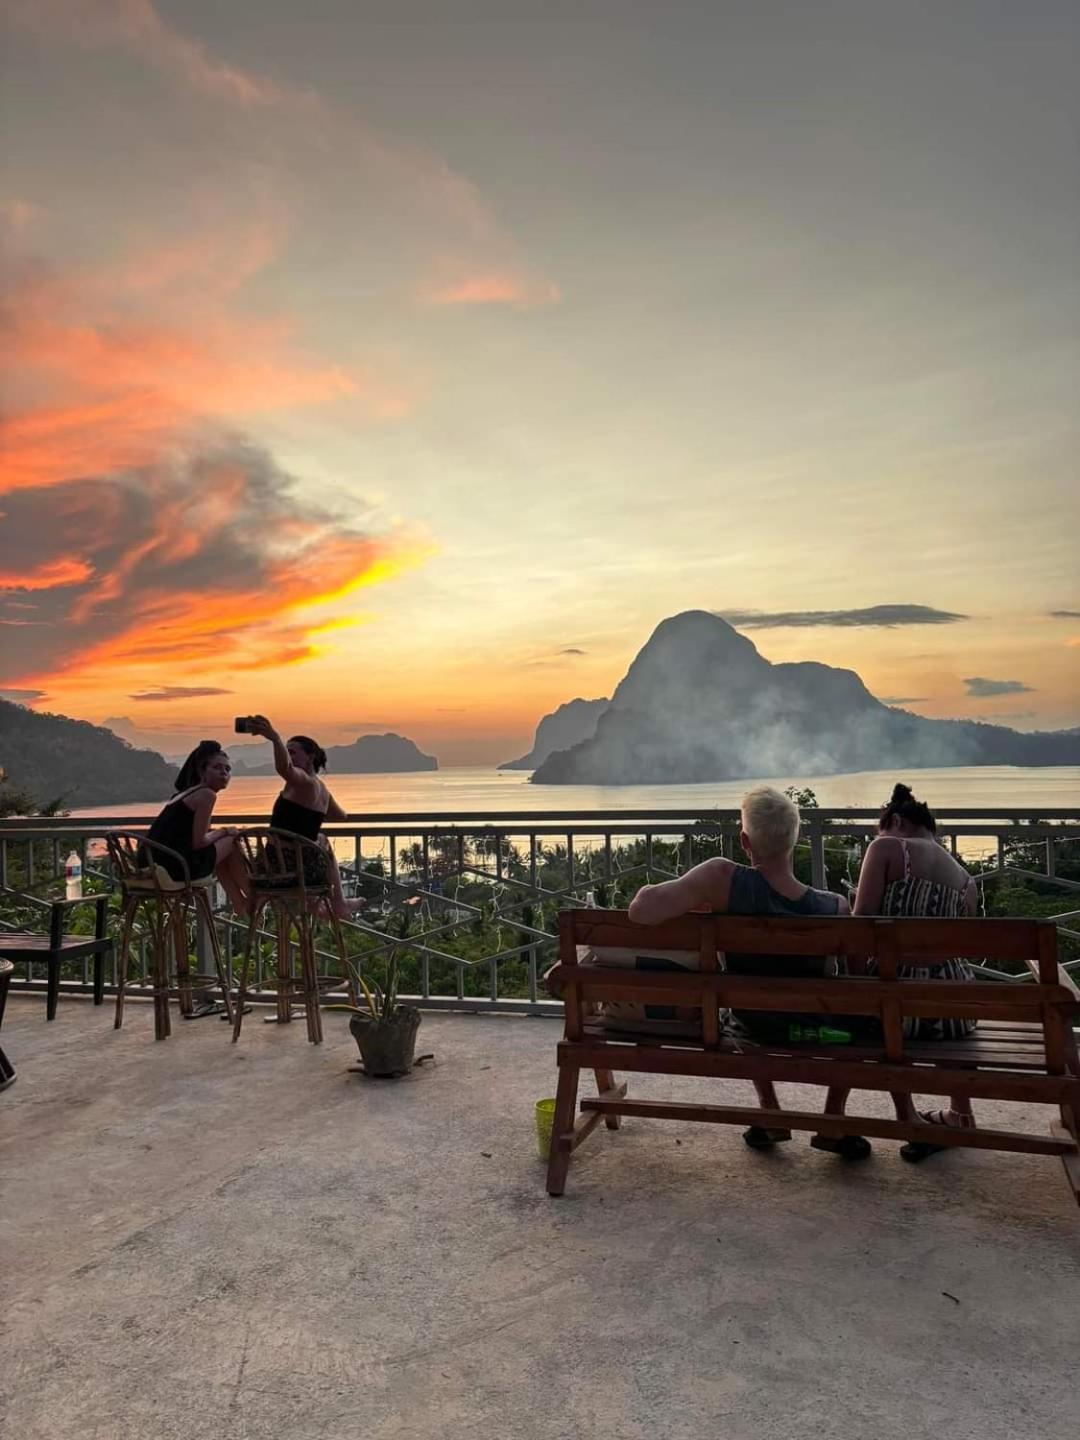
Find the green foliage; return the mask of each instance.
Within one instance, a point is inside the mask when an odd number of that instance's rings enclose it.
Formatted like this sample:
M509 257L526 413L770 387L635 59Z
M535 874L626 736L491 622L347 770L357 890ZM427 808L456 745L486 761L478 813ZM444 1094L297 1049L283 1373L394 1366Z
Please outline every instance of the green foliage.
M164 797L171 788L173 772L161 756L151 751L137 750L109 730L62 716L34 712L23 706L0 700L0 759L16 790L33 795L61 795L85 807ZM40 807L29 813L56 813Z

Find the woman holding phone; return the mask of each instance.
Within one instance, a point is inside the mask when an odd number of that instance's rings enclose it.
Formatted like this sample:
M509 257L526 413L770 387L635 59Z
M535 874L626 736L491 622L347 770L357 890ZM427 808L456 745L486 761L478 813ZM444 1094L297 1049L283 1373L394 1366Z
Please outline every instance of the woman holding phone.
M237 722L237 729L243 722L246 732L269 740L273 748L275 768L285 783L274 803L270 818L271 827L294 833L318 846L318 853L304 849L305 882L314 886L329 885L331 906L338 919L350 919L364 904L364 900L350 900L345 897L335 855L321 829L325 819L344 820L347 814L334 798L318 773L326 768L325 751L309 736L297 735L285 741L265 716L256 715Z

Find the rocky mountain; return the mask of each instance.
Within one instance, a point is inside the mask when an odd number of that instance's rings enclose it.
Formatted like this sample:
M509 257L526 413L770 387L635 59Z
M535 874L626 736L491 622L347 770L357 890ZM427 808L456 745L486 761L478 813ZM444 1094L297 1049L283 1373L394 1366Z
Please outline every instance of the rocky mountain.
M1027 734L977 721L934 721L886 706L872 696L856 673L813 662L773 664L760 655L752 642L714 614L693 610L662 621L635 659L590 738L547 756L531 777L533 783L596 784L689 783L760 776L817 775L874 769L1009 764L1028 766L1080 764L1080 738L1075 731Z
M59 715L40 713L7 701L0 701L0 762L12 786L31 791L40 803L63 796L68 809L147 800L167 799L172 792L175 770L157 752L136 749L107 729Z
M412 740L393 733L380 735L364 735L348 745L327 747L328 772L335 774L354 774L438 771L437 759L420 751ZM241 773L252 775L265 775L275 773L272 759L260 764L245 764ZM257 747L236 748L232 755L246 757L246 752Z
M606 711L610 702L606 697L592 700L577 698L558 707L556 711L544 716L537 727L531 751L525 756L498 766L498 770L531 770L542 764L553 751L568 749L592 737L599 719Z

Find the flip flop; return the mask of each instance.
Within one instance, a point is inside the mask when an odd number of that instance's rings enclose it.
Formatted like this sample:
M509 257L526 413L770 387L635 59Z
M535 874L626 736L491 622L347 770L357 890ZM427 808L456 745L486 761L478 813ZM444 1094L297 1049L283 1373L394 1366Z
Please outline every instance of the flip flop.
M955 1147L919 1141L908 1141L899 1149L901 1158L910 1163L919 1163L933 1155ZM918 1119L924 1123L951 1129L961 1129L974 1128L973 1125L950 1125L944 1117L947 1112L940 1110L927 1112L916 1112Z
M777 1144L792 1140L792 1134L790 1130L782 1129L769 1129L758 1126L750 1126L743 1134L744 1143L750 1148L757 1150L767 1150L772 1148Z
M219 1006L216 1002L208 1001L202 1001L194 1005L191 1013L183 1016L184 1020L191 1020L208 1017L219 1013Z
M858 1135L849 1135L838 1137L833 1137L817 1134L810 1139L810 1146L821 1151L837 1155L848 1162L869 1158L872 1153L872 1146L866 1138Z

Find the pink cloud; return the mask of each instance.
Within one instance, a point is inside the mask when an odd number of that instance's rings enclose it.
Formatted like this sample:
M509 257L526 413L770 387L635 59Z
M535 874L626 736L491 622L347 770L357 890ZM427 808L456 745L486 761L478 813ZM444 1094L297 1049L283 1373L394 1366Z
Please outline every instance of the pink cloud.
M431 304L439 306L505 305L518 308L530 308L558 302L560 295L558 289L554 284L529 279L518 274L491 271L469 275L431 290L421 297Z

